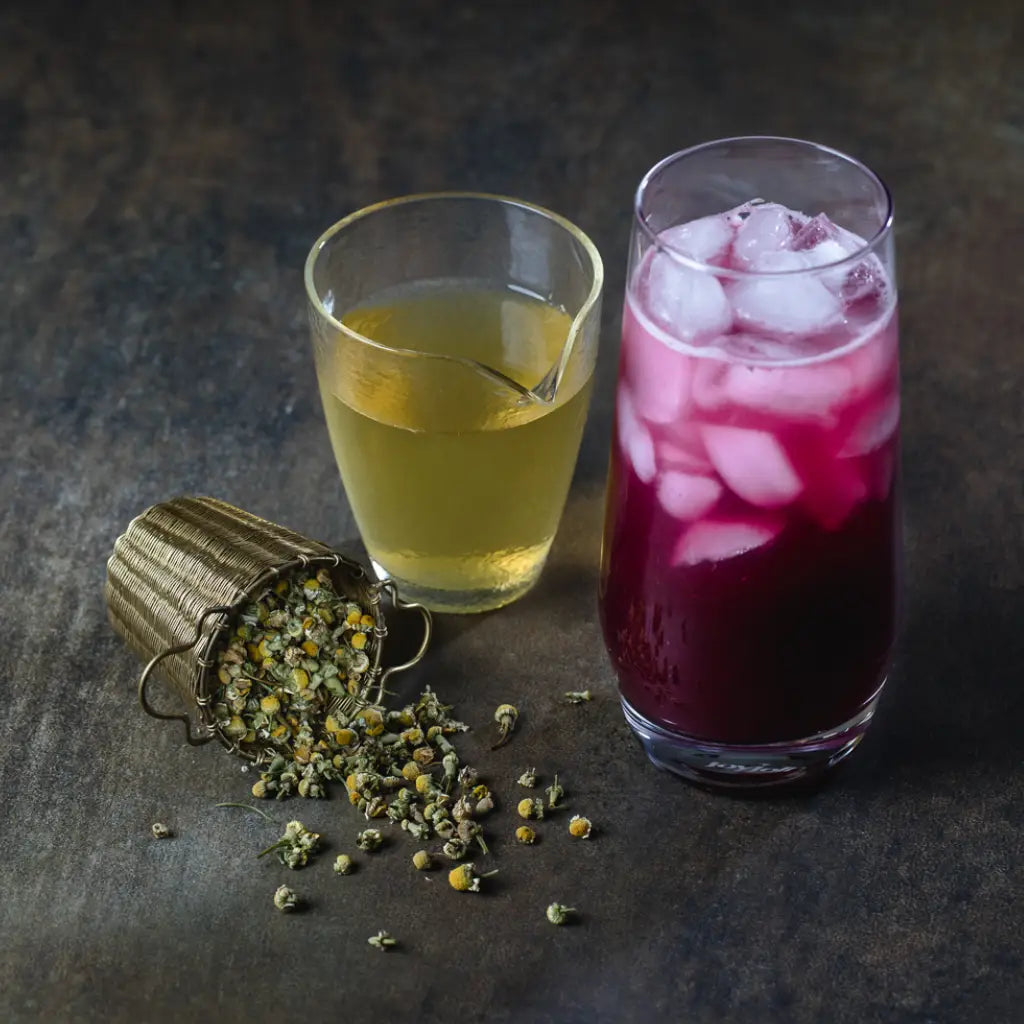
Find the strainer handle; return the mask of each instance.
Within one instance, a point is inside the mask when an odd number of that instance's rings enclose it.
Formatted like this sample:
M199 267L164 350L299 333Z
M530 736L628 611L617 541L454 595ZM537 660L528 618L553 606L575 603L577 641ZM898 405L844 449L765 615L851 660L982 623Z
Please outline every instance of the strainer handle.
M388 578L380 583L380 589L388 593L395 608L405 611L419 611L423 618L424 626L423 636L419 648L406 662L389 667L383 671L377 684L377 690L375 703L382 703L386 689L386 683L391 676L415 666L423 657L430 643L432 632L432 616L429 610L422 604L405 601L399 597L394 582Z
M205 609L196 622L196 635L191 641L167 648L152 658L144 669L138 683L138 699L143 710L153 718L164 720L177 720L183 722L186 733L186 740L190 745L199 746L209 742L215 737L212 732L206 735L193 735L191 718L188 713L170 714L158 711L150 703L147 696L146 687L153 672L164 659L171 656L184 653L194 648L203 637L203 624L211 615L229 613L233 610L227 606L219 606Z

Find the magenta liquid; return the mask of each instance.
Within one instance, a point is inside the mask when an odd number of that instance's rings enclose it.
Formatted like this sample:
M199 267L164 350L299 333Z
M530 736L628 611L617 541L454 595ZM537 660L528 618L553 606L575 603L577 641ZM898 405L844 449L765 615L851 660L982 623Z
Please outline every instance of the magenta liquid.
M882 267L873 256L837 263L864 243L828 222L765 203L670 229L661 238L701 263L761 276L716 275L688 267L657 247L639 264L627 291L603 552L600 602L604 634L625 701L648 722L674 733L725 744L752 745L800 739L837 728L855 716L884 681L895 633L899 528L896 487L899 405L895 295ZM813 275L777 273L822 266Z

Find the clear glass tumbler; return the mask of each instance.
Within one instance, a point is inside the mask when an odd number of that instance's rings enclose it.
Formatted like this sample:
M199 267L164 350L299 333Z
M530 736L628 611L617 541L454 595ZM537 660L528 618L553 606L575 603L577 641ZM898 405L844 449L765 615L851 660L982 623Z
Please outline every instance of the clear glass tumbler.
M817 777L854 750L870 721L889 668L896 630L900 577L900 516L897 485L899 406L897 319L891 198L883 182L860 162L823 146L792 139L753 137L716 141L670 156L645 175L636 194L602 557L599 609L627 720L656 764L705 785L746 788L780 785Z
M538 578L555 534L569 488L588 407L598 342L603 267L595 246L577 227L551 212L515 199L472 193L438 193L399 198L360 210L335 224L314 245L306 263L305 277L318 379L331 442L357 525L377 573L393 578L404 596L439 611L472 612L498 607L521 597Z

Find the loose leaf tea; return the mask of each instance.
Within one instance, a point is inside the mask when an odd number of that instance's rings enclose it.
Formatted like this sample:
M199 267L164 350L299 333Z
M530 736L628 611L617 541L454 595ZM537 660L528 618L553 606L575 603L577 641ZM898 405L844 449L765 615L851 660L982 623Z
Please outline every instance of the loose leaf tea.
M279 581L241 609L232 635L216 654L216 673L219 684L213 698L213 712L221 732L244 752L275 751L269 771L263 774L252 790L255 797L298 795L315 798L324 796L324 780L341 777L331 760L334 754L345 749L355 737L328 714L330 705L339 698L358 698L371 663L366 650L376 622L359 604L337 595L330 574L321 568L313 578L303 572Z
M275 891L273 899L274 905L279 911L286 912L291 912L300 904L301 898L293 890L283 884Z
M493 745L492 749L497 749L506 743L510 737L515 727L519 712L512 704L504 703L497 708L494 714L494 719L499 727L499 737L497 742Z
M316 852L320 845L320 834L309 830L298 819L287 823L285 832L279 840L261 852L258 858L275 851L281 863L294 870L304 867L308 862L311 855Z
M367 943L383 952L386 952L397 945L397 941L386 930L380 930L376 935L368 938Z
M591 701L593 699L589 689L581 691L567 691L564 695L566 702L572 704L578 704Z
M546 917L549 922L556 925L562 925L566 923L571 915L575 913L575 909L556 902L549 905L546 910Z

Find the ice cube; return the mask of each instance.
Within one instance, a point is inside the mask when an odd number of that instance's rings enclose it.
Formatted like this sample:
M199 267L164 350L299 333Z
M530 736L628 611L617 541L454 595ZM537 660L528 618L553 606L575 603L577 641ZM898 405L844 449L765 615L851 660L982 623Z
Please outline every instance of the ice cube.
M811 355L806 346L801 344L801 339L788 338L778 339L739 331L723 335L714 340L711 347L728 356L729 360L746 364L789 362Z
M897 329L895 319L891 319L884 327L843 358L852 375L855 395L859 398L869 394L877 388L882 387L894 392L898 386L897 353Z
M822 458L812 471L804 474L807 482L801 503L815 521L825 530L835 530L846 520L855 507L867 497L868 489L866 480L854 460Z
M788 504L801 493L803 485L783 447L776 437L766 431L721 425L704 425L700 431L712 463L728 487L743 500L762 508L777 508Z
M617 416L618 438L624 454L639 479L645 483L650 483L656 475L656 467L653 440L648 430L636 415L633 399L625 385L620 385L617 396Z
M793 234L790 246L794 251L809 250L814 248L826 241L834 241L838 239L838 228L824 213L820 213L805 221Z
M728 401L725 389L725 381L730 364L721 359L701 358L696 361L692 385L692 392L696 405L705 410L718 410ZM714 343L716 347L721 343L720 339Z
M753 257L748 268L758 272L780 272L807 269L812 266L808 252L795 252L783 249L783 250L761 252Z
M730 285L729 295L737 323L746 329L777 335L822 333L842 321L843 309L840 301L816 276L800 275L777 275L738 280Z
M659 467L664 470L678 470L697 475L708 476L713 474L714 470L709 460L701 438L699 428L692 420L682 419L671 425L654 438L656 459Z
M792 236L792 229L788 209L777 204L767 203L751 207L749 214L738 228L732 247L733 263L740 269L756 269L757 260L765 253L789 248Z
M723 489L719 481L711 477L696 475L678 471L669 471L662 474L658 482L658 500L668 514L683 520L692 520L697 519L709 511L715 505L722 493Z
M719 263L725 259L733 239L733 230L724 214L718 214L693 220L685 224L667 229L659 234L660 241L702 263Z
M732 310L721 285L714 275L687 267L666 251L655 251L647 275L645 293L645 308L659 325L668 331L673 338L689 343L727 331L732 323Z
M843 361L827 361L804 366L788 367L730 366L723 384L724 393L730 402L788 422L813 423L830 426L837 422L839 411L852 392L853 380L849 367Z
M844 441L839 453L840 457L845 458L867 454L882 446L892 437L898 427L900 414L900 398L897 389L888 392L877 401L869 404L860 412Z
M689 357L646 329L627 304L624 316L623 347L624 372L631 389L637 414L649 422L666 423L680 417L690 397L690 379L692 375L692 361Z
M840 290L841 299L848 306L858 303L870 302L880 307L884 305L887 299L888 288L885 274L877 260L872 257L856 264L845 273Z
M692 566L706 561L717 562L743 554L769 543L780 533L784 522L776 516L750 516L746 517L713 517L696 522L688 528L677 543L671 558L671 564Z

